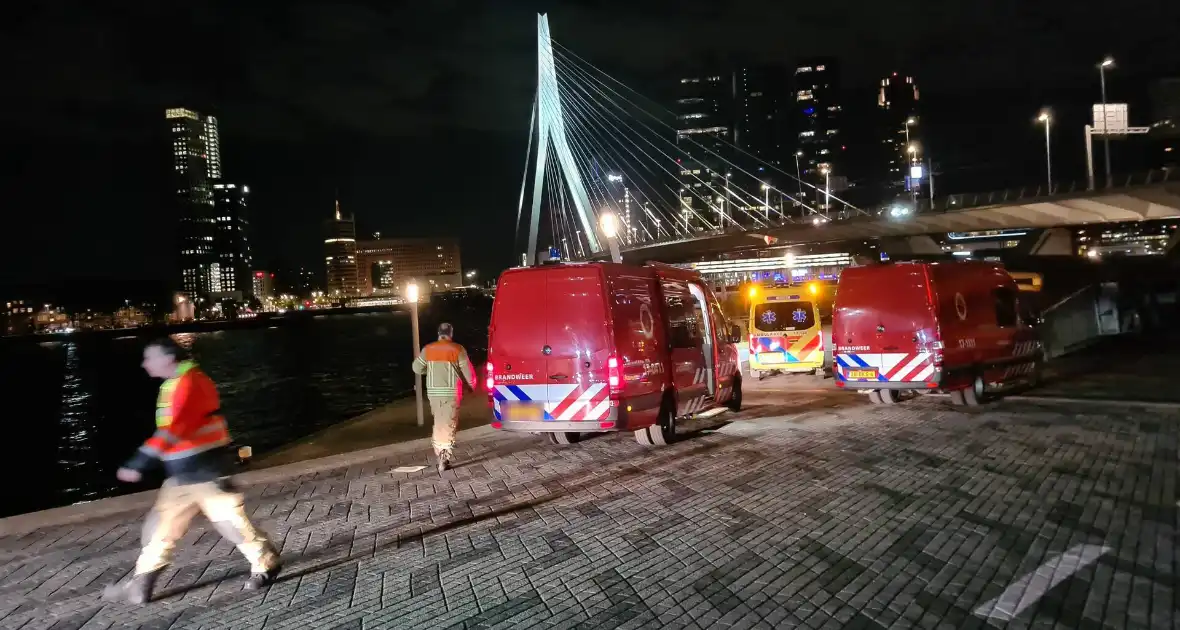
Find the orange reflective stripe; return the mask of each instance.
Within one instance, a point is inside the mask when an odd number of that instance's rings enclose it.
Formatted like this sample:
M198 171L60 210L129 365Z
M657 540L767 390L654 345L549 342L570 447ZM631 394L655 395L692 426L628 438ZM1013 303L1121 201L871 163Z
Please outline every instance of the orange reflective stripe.
M428 362L458 362L460 355L460 348L457 344L442 342L427 344L423 351L423 358Z

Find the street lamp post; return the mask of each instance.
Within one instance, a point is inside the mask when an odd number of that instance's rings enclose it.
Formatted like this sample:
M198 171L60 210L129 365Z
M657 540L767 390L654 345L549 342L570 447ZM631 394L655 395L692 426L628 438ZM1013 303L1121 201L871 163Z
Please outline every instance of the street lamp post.
M608 244L611 255L612 261L616 263L622 263L622 259L617 240L618 228L618 220L614 213L609 211L601 213L600 222L600 228Z
M1109 136L1107 128L1107 107L1105 73L1106 69L1114 67L1114 61L1112 57L1106 57L1098 66L1100 74L1101 97L1102 103L1102 131L1104 147L1105 170L1108 189L1112 186L1112 178Z
M803 200L803 192L800 163L800 158L803 154L803 151L799 150L795 153L796 168L797 172L798 194L797 202L802 206Z
M916 124L917 120L913 117L909 117L905 122L905 128L906 142L907 148L910 144L910 126Z
M1052 184L1052 168L1050 142L1051 115L1046 111L1042 111L1036 120L1044 124L1045 130L1045 146L1046 158L1048 195L1053 195Z
M411 311L413 354L415 360L419 357L420 349L420 342L418 309L419 287L415 282L410 282L406 288L406 299L410 303ZM422 389L422 377L415 374L415 387L414 385L416 403L417 423L419 427L424 426L424 415Z
M907 147L907 154L909 158L906 165L907 173L907 178L911 167L916 159L917 147L910 143ZM910 180L910 187L912 200L915 208L917 207L917 191L911 177Z
M830 210L830 175L831 169L829 165L825 164L821 168L821 173L824 174L825 178L824 204L825 214Z

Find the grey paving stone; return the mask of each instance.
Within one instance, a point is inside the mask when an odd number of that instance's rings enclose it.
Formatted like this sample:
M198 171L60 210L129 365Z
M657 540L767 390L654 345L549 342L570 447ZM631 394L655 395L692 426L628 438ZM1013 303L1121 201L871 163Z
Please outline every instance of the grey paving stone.
M459 467L442 476L430 471L390 474L391 467L420 461L414 452L273 481L246 491L254 516L281 546L288 567L279 582L259 594L241 591L247 565L219 535L198 525L181 541L175 563L165 574L158 600L142 608L102 604L97 593L130 570L137 552L140 513L111 516L0 539L0 628L341 628L772 628L999 627L976 610L1044 562L1077 545L1102 545L1111 551L1052 587L1007 625L1011 628L1174 628L1178 622L1177 452L1180 445L1180 413L1008 401L966 413L930 397L891 407L866 407L861 398L835 394L797 409L786 396L750 393L742 414L682 425L689 431L732 422L743 430L698 433L667 448L645 450L625 435L595 437L568 448L551 448L528 436L494 434L464 443Z

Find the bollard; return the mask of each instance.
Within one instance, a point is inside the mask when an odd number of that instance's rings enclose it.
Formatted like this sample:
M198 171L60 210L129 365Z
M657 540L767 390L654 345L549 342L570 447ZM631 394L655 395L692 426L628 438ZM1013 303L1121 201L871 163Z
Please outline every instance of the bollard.
M243 446L237 449L238 461L238 465L244 465L248 463L252 455L252 448L249 446Z

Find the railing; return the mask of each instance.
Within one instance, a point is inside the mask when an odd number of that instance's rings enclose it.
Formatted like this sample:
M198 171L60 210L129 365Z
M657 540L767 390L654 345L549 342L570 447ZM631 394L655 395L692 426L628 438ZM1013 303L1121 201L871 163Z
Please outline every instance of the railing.
M821 225L825 223L867 222L888 220L893 209L901 206L918 214L949 212L1002 204L1026 203L1053 198L1088 197L1113 189L1124 189L1170 182L1180 182L1180 170L1166 168L1114 177L1110 189L1102 185L1090 191L1087 181L1054 182L1051 188L1046 184L978 193L957 194L931 200L918 198L916 205L904 198L869 211L847 207L824 214L814 213L797 205L783 208L783 214L779 215L777 208L772 208L767 225L729 225L723 228L694 230L689 234L667 234L661 238L622 243L625 248L640 247L686 240L693 240L765 230L788 225Z
M1111 187L1097 186L1092 190L1088 188L1088 181L1053 182L1052 187L1045 183L1035 186L1030 186L979 193L955 194L942 198L918 200L918 212L943 212L1009 203L1029 202L1039 199L1073 196L1091 196L1113 189L1122 189L1163 183L1171 181L1180 181L1180 170L1166 168L1127 175L1114 176Z

